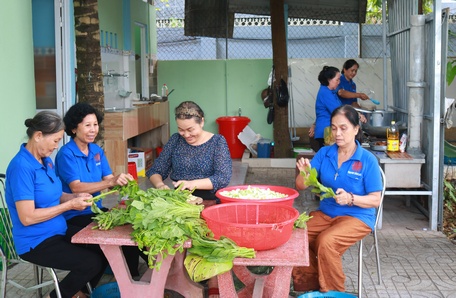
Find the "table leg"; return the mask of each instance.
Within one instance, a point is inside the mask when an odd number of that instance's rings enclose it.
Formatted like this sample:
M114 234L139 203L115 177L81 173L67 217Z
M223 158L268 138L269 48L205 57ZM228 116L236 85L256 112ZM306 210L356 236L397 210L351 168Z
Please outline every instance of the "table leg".
M178 252L174 255L168 255L162 262L160 270L149 269L145 272L140 281L136 281L132 279L125 259L120 246L110 245L100 245L109 262L117 281L122 298L151 297L149 298L163 297L165 288L175 291L187 298L199 298L204 297L204 287L192 281L189 277L184 266L185 253ZM160 261L161 257L157 255L157 261Z
M185 251L183 253L179 252L176 252L173 263L168 274L165 288L175 291L187 298L200 298L204 297L204 287L201 285L192 281L189 276L185 268L184 263L184 259L186 254Z
M163 297L164 293L165 285L169 270L174 257L173 255L167 256L162 262L160 270L151 270L149 282L143 280L139 281L136 281L132 279L125 259L120 246L110 245L100 245L100 246L108 260L111 267L116 278L122 298L151 297L149 298Z
M227 298L236 298L237 296L232 275L231 270L229 271L224 273L217 276L219 291L220 297Z
M278 298L289 297L292 266L275 266L272 272L268 275L258 275L250 272L246 266L233 266L232 271L245 286L243 289L236 293L232 276L231 271L218 276L220 296L223 297L230 297L248 298L253 297L254 293L259 293L263 292L263 297L274 298ZM255 289L255 285L263 287L263 289ZM257 282L258 278L263 280L261 282Z

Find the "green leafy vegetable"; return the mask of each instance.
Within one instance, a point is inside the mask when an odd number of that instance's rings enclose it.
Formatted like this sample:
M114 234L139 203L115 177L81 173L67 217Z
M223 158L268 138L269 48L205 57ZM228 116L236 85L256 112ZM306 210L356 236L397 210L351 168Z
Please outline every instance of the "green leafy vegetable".
M309 167L308 170L309 174L308 174L304 171L300 171L300 175L304 177L304 184L307 186L313 186L312 192L315 193L321 194L320 196L320 200L327 198L333 197L336 195L331 187L326 187L319 182L317 177L318 175L316 169L314 168Z
M299 216L294 223L294 227L296 228L300 228L305 229L307 228L307 224L306 224L309 219L313 217L308 215L307 214L305 211L303 213L299 215Z
M100 211L93 218L99 229L112 229L113 227L129 223L133 226L132 238L138 246L148 257L148 266L160 270L161 262L168 255L173 255L178 251L182 252L184 242L191 239L192 247L188 249L189 255L193 255L193 260L187 260L189 275L199 280L201 278L206 279L231 269L234 257L246 257L251 258L255 256L254 249L239 247L230 238L223 238L219 240L214 239L212 231L208 228L206 223L201 217L202 205L194 205L187 202L192 195L192 191L179 189L174 190L166 189L161 190L153 188L146 190L140 190L136 183L130 183L119 190L120 196L129 198L125 201L125 208L114 208L107 212ZM202 275L202 271L207 272ZM204 262L199 259L203 258Z

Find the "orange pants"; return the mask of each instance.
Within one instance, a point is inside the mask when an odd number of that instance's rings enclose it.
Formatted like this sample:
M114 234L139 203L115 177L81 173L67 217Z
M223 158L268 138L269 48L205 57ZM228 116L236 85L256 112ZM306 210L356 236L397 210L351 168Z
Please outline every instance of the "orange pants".
M345 275L343 271L342 262L342 256L347 249L370 233L371 229L365 223L358 219L351 216L340 216L332 218L319 211L315 211L310 213L312 217L307 223L309 242L309 252L310 266L306 267L294 267L292 274L295 291L307 291L318 290L322 292L332 291L339 291L344 292Z

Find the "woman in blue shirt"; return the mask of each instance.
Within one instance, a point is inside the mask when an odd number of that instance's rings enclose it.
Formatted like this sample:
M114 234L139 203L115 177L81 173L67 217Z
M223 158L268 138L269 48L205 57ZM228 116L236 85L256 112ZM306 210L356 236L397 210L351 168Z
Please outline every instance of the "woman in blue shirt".
M57 147L63 136L64 125L61 118L57 114L47 111L42 111L33 118L25 121L27 128L28 142L22 145L19 151L9 164L6 173L6 200L13 225L13 236L16 251L21 258L32 263L53 268L70 271L66 277L59 282L59 287L63 297L71 297L76 294L80 297L85 297L81 291L90 280L92 287L96 286L106 266L102 258L96 253L84 247L72 244L69 237L66 237L67 227L63 213L72 210L83 210L91 206L91 202L86 201L91 198L91 194L70 194L62 192L62 185L55 173L53 163L50 156ZM55 290L50 293L50 297L56 297Z
M122 173L115 176L112 172L107 159L102 148L94 143L99 131L99 126L102 122L103 118L99 111L87 103L81 102L72 106L66 113L64 117L65 131L72 139L58 151L56 158L56 172L62 182L63 190L69 193L86 192L95 196L99 195L101 190L107 189L117 185L121 186L126 185L129 181L135 179L129 174ZM63 214L67 222L69 233L75 234L92 222L93 213L90 208L81 211L75 210L68 211ZM135 277L139 275L138 268L138 260L139 248L132 246L123 246L123 251L132 276ZM102 202L101 200L96 203L101 210L108 210L102 207ZM100 249L100 254L103 254Z
M360 93L356 91L356 85L353 80L356 75L359 68L359 65L356 60L352 59L348 59L344 64L342 70L342 74L340 78L340 83L337 89L337 94L342 104L346 104L351 105L357 108L361 108L357 101L358 97L362 100L367 100L370 98L364 93Z
M367 150L363 149L356 139L357 134L360 133L359 116L355 109L349 105L344 105L334 110L331 116L331 131L336 144L321 148L311 161L303 158L297 162L298 169L307 173L310 166L317 170L319 180L324 186L333 188L336 197L321 200L318 210L310 213L311 218L307 223L309 245L310 267L295 267L293 272L294 290L299 291L319 290L325 292L332 290L344 292L345 275L342 266L342 255L347 249L370 233L374 227L375 221L375 210L379 205L381 197L382 183L378 162L375 156ZM307 187L304 183L304 177L299 174L296 178L296 188L302 190Z
M324 136L324 129L330 126L330 115L337 107L341 106L341 102L336 94L336 90L340 81L340 72L336 67L328 66L324 66L318 76L318 79L321 84L317 95L315 106L315 111L316 117L315 128L313 132L313 136L318 144L313 150L317 151L325 145Z

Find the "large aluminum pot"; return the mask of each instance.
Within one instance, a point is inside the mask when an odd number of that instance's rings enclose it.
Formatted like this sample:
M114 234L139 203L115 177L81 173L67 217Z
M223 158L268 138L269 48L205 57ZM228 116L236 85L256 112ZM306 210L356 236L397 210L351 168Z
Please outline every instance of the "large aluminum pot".
M360 109L355 109L357 110L365 115L368 121L362 125L362 130L369 135L383 138L386 137L386 133L387 129L390 125L392 120L396 120L396 112L392 111L378 110L374 110L372 111ZM407 130L406 124L401 122L395 121L399 129L400 133L406 132Z
M392 111L381 110L375 110L369 111L371 110L355 109L357 110L365 115L368 121L367 122L370 126L377 127L382 127L386 126L386 127L390 125L392 120L395 120L396 112Z

